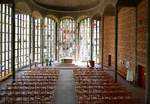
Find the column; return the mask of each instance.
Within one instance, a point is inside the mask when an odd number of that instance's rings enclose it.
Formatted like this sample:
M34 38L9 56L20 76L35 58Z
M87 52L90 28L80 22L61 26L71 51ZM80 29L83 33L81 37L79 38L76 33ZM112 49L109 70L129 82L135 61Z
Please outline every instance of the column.
M103 63L104 57L103 59L104 55L103 52L104 54L104 14L102 17L102 51L101 56L102 54L101 58L102 64L101 63L102 67L102 71L103 69L103 65L104 61Z
M57 21L55 27L55 60L57 60L57 58L58 52L57 54L58 51L57 49L58 45L58 41L57 43L58 37L57 25Z
M91 18L91 60L93 60L93 20Z
M118 66L118 62L117 64L118 60L118 4L116 4L116 6L115 10L116 8L115 13L115 82L117 82L117 76Z
M30 30L28 31L30 31L29 42L29 58L30 70L31 68L31 63L32 59L31 61L32 57L31 59L32 55L32 49L31 51L32 47L32 42L31 44L32 40L31 42L32 37L32 33L31 29L32 27L32 23L31 25L32 19L30 15L29 20L29 26Z
M12 30L11 43L11 60L13 61L11 61L12 75L12 81L14 84L15 80L15 73L16 75L15 68L15 0L13 0L12 3L12 19L11 17L12 25Z
M40 54L41 57L42 67L44 63L44 51L43 53L44 49L44 19L42 17L40 25L41 32L40 30L41 40L40 38L41 42L41 45L40 43L41 47L40 46L41 49L41 56Z
M148 0L148 30L147 43L147 81L146 94L146 104L150 104L150 99L149 101L150 97L150 0Z
M32 48L33 46L32 51L32 62L35 62L35 20L36 19L32 18L33 25L32 36Z

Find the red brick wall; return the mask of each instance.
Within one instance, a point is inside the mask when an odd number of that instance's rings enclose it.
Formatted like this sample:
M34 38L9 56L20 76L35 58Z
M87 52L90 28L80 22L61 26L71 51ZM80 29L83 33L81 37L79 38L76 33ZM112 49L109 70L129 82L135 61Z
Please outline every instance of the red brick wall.
M115 47L114 39L115 41L115 23L114 25L115 20L115 16L105 16L104 19L104 65L107 65L108 67L108 56L110 53L111 57L111 63L114 68L115 62L115 52L114 47L115 49L114 45Z
M118 60L118 67L120 71L124 70L124 63L123 65L124 60L128 60L129 61L131 65L131 69L133 70L135 76L136 60L136 51L137 53L137 64L139 64L145 67L146 70L146 57L147 59L146 52L146 48L147 39L146 41L147 35L147 0L142 0L137 6L137 22L136 19L136 7L125 7L119 8L118 19ZM104 21L104 64L107 65L108 65L108 58L109 52L112 56L112 63L114 67L114 55L115 53L114 48L115 32L114 17L112 16L105 16ZM136 40L136 34L137 36L137 43ZM136 29L136 25L137 23L137 27ZM137 44L137 48L136 50L136 46Z
M120 9L118 15L118 66L119 70L124 70L125 72L124 66L126 65L121 63L126 62L123 60L128 60L130 62L131 68L134 72L135 68L136 56L135 57L136 49L136 8L134 7L124 7Z
M146 57L147 59L146 52L146 44L147 28L147 0L142 0L137 7L137 17L138 15L137 22L137 64L139 64L145 67L146 70Z

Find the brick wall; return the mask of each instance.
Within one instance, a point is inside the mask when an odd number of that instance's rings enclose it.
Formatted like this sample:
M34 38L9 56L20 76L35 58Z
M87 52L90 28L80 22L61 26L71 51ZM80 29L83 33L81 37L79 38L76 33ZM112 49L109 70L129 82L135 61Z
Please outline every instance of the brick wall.
M135 72L135 68L136 56L135 57L136 53L136 8L134 7L122 7L124 8L120 8L118 15L118 69L122 71L124 73L126 72L125 67L125 60L127 60L130 62L131 70L132 68L133 72Z
M137 59L137 65L141 65L145 67L146 70L146 57L147 59L146 53L147 55L146 51L147 47L146 48L147 38L147 0L142 0L137 6L137 22L136 19L136 7L123 7L119 8L118 19L118 60L118 68L120 72L126 73L125 64L124 65L125 60L127 60L129 61L131 65L131 69L132 69L134 73L134 77L135 77L136 61L136 57ZM104 21L104 64L107 65L108 65L108 55L111 54L112 56L112 66L114 67L114 61L115 50L114 52L115 28L114 21L115 17L111 16L105 16ZM136 55L136 51L137 53L137 58ZM137 27L136 29L136 25L137 23ZM136 40L137 38L137 42Z
M105 16L104 19L104 65L107 65L108 67L108 55L111 55L111 63L114 68L115 62L115 49L114 51L115 47L114 48L115 44L115 23L114 25L115 20L115 16Z
M146 70L146 57L147 59L146 52L146 44L147 28L147 0L142 0L137 7L137 17L138 15L137 22L137 64L144 66Z

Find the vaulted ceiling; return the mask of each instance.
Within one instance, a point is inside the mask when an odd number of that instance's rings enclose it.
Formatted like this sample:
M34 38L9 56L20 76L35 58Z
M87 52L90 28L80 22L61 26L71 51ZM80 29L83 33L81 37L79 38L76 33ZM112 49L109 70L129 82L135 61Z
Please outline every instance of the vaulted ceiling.
M41 6L48 9L59 11L64 11L62 12L67 11L78 11L90 9L95 7L99 5L101 0L33 0L34 2L40 6Z
M32 14L32 13L37 14L41 14L41 16L53 15L59 18L66 16L71 16L77 18L81 16L87 16L91 17L94 16L99 17L104 10L105 6L105 4L116 4L114 3L118 0L16 0L16 8L18 12L28 12ZM39 15L38 17L40 17Z

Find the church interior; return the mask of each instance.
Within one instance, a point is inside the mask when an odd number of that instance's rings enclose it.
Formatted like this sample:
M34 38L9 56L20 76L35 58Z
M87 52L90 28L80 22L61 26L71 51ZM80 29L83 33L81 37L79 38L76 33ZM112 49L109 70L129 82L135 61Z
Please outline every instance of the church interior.
M150 26L150 0L0 0L0 104L150 104Z

